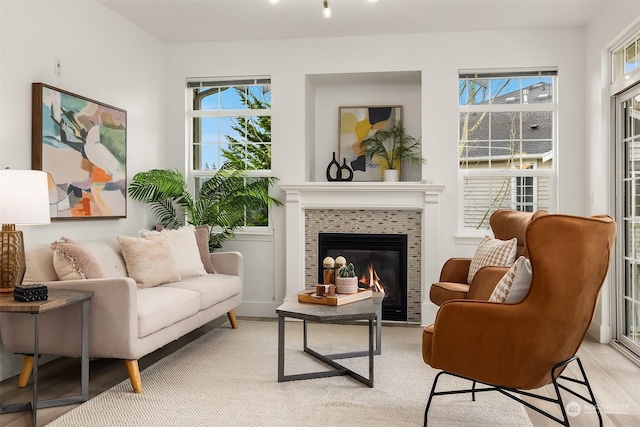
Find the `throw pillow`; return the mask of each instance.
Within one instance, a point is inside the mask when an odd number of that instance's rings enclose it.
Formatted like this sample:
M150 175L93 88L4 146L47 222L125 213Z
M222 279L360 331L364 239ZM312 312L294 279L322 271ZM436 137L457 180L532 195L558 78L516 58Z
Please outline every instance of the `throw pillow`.
M211 262L210 255L209 244L209 240L210 230L208 225L200 225L195 227L195 234L196 240L202 263L207 273L216 273Z
M49 245L53 251L53 266L59 280L68 280L89 279L102 278L106 277L106 273L95 256L85 247L80 243L61 236L61 239Z
M521 301L526 295L530 287L532 278L532 270L530 261L521 255L507 272L499 281L493 291L488 302L504 302L513 303Z
M517 249L517 239L515 238L505 241L485 236L481 241L472 259L468 274L467 283L471 284L474 277L478 270L485 266L510 266L514 263Z
M155 286L164 283L179 281L181 278L176 269L168 236L163 234L152 239L144 238L138 238L127 236L117 236L127 268L130 277L136 281L139 287L144 288Z
M195 227L191 226L187 226L177 229L165 229L161 231L143 230L139 231L142 238L153 239L159 236L167 236L175 264L178 274L182 277L200 276L208 274L201 260L201 256L196 239Z

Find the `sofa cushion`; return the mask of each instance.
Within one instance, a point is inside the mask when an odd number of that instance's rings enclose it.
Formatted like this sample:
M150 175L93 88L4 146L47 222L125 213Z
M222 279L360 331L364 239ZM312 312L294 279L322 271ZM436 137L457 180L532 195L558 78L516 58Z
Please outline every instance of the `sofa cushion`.
M106 239L88 240L81 242L96 258L100 263L104 271L107 278L128 277L126 265L122 253L120 244L116 238L110 238Z
M201 297L198 292L183 289L159 287L146 288L139 289L137 293L138 338L142 338L155 332L196 314L199 310Z
M178 281L180 277L176 269L167 235L160 235L152 239L130 237L121 235L117 237L120 244L129 275L142 288L150 287L169 282Z
M530 261L521 255L505 274L496 285L489 299L489 302L506 302L513 303L521 301L526 295L530 287L532 276L532 269Z
M510 266L514 263L517 246L517 239L504 240L494 239L486 235L480 242L471 262L467 279L467 283L471 284L476 273L480 269L485 266Z
M187 278L180 281L164 284L159 287L164 288L170 288L169 287L188 290L197 291L201 296L200 310L208 308L220 302L239 294L242 290L242 286L240 277L231 275L221 274L211 275Z
M50 248L54 251L53 260L53 265L59 280L71 280L86 279L105 278L106 274L96 257L81 243L62 237L60 240L52 243Z
M167 236L173 257L176 270L181 277L202 276L207 274L201 259L200 253L196 239L195 228L187 226L176 229L163 229L162 231L148 230L140 230L139 234L144 238L153 239L159 236Z
M29 283L36 283L53 281L57 281L58 277L53 265L53 253L48 245L47 247L32 249L25 251L26 271L22 282Z

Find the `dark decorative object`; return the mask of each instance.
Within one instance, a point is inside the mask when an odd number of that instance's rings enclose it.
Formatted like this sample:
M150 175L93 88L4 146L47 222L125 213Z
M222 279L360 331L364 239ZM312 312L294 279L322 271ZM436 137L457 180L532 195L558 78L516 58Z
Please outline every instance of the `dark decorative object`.
M14 291L14 300L21 302L43 301L48 299L48 290L47 286L39 284L21 284L15 286Z
M333 152L333 159L329 164L326 171L326 175L327 181L333 182L336 181L352 181L354 176L353 171L346 163L346 158L343 158L343 162L342 167L336 159L336 154L337 153ZM345 170L346 172L346 178L345 175Z
M333 152L333 158L331 162L329 164L326 171L326 175L327 181L337 181L340 175L340 164L337 162L336 158L336 154L337 153ZM335 166L335 173L336 174L332 175L332 168L334 168Z
M352 181L353 179L354 174L352 169L346 164L346 158L343 158L343 164L340 168L340 180L343 181ZM348 174L346 178L344 177L344 173L342 173L346 170Z

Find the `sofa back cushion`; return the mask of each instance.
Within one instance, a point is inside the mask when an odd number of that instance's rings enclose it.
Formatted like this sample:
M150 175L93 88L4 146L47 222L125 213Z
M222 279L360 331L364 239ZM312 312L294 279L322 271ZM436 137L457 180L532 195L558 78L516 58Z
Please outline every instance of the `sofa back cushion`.
M110 278L119 277L127 277L127 270L118 241L114 238L109 239L91 240L81 241L82 245L98 260L104 271L106 277ZM26 270L24 278L24 283L35 283L60 280L59 279L54 268L54 252L48 245L25 251L26 266Z

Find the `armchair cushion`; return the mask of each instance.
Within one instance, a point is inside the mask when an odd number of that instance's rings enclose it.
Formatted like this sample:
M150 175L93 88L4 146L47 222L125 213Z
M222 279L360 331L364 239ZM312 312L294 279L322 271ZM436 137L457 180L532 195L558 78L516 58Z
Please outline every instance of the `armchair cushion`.
M531 284L532 274L531 262L526 258L521 256L510 268L497 284L489 298L489 302L501 302L515 303L521 301L526 295Z
M486 235L481 241L471 261L467 279L467 283L472 283L474 277L478 270L485 266L511 266L515 260L517 245L517 239L513 238L509 240L504 240L494 239Z

